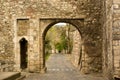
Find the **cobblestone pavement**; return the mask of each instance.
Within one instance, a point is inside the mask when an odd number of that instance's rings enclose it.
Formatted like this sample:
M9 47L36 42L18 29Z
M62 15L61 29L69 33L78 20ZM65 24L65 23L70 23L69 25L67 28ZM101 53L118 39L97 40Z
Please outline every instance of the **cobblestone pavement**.
M80 71L76 71L78 70L70 63L68 56L67 58L67 55L57 54L52 54L48 60L46 64L47 68L47 73L43 74L35 73L27 73L29 74L27 78L26 76L26 79L23 80L106 80L102 78L103 77L97 76L95 78L95 74L94 76L92 75L84 75L80 74Z

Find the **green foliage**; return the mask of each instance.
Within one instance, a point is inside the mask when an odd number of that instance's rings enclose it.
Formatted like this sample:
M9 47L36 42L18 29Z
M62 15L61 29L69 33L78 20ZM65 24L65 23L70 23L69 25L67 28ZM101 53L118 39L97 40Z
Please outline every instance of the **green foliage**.
M48 37L46 37L45 42L45 60L49 60L48 59L50 55L50 53L49 53L52 48L51 49L50 41Z
M67 42L65 31L63 32L62 33L60 37L60 42L56 44L55 43L55 47L58 51L67 50L68 47Z
M50 50L51 48L50 42L49 38L46 37L45 42L45 48Z
M70 32L75 29L70 29L73 27L69 24L68 24L64 26L60 26L62 27L55 25L51 27L53 28L50 28L46 35L45 40L45 45L46 47L45 48L46 52L49 52L49 50L56 50L57 49L59 51L63 51L64 50L68 52L69 53L71 53L73 43L72 45L72 38L71 40L70 35L71 37Z
M51 53L46 53L45 58L45 60L48 60L49 56L50 58Z
M55 43L55 47L58 51L62 51L63 49L62 45L60 44L62 43L57 43L56 45Z
M68 46L67 43L68 45L67 41L66 36L61 36L61 45L65 51L68 47Z

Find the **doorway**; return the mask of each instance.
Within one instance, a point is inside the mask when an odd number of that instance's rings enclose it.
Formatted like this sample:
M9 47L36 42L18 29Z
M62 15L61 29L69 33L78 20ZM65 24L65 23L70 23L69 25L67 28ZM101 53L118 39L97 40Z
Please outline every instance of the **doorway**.
M20 67L22 70L27 68L28 58L27 50L28 48L28 41L24 38L23 37L20 41Z

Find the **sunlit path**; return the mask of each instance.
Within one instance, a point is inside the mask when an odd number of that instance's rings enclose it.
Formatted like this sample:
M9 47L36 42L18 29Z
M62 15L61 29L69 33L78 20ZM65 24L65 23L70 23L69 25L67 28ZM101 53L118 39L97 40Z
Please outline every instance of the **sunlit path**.
M25 79L23 80L105 80L101 77L96 77L89 75L84 75L80 74L80 71L75 68L71 63L69 60L69 56L64 54L65 55L61 54L52 54L49 59L48 58L46 65L47 63L46 67L47 65L47 73L43 74L35 73L30 73L28 77Z
M47 71L71 71L75 70L75 69L71 63L70 62L67 56L68 55L58 54L52 54L47 62L47 66L46 64L47 67Z

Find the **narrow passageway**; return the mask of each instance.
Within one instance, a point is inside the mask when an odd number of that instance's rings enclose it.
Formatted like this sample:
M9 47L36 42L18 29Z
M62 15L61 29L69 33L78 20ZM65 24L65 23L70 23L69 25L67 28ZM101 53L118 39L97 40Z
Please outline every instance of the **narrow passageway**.
M68 55L62 54L58 54L60 53L56 54L52 54L46 64L47 68L47 70L48 72L53 71L61 71L59 72L64 71L71 71L75 70L75 67L70 63Z
M33 73L29 73L29 76L24 79L25 80L106 80L101 77L96 77L89 75L84 75L80 74L80 71L75 68L71 63L69 59L69 55L63 54L51 54L50 58L48 59L46 63L47 65L46 64L47 68L47 72L45 74Z

